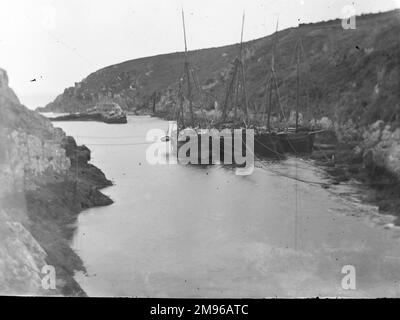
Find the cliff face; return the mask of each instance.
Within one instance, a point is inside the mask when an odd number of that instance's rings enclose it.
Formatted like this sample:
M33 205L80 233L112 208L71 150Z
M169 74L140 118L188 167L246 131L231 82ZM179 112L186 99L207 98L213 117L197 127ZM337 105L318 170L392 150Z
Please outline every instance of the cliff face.
M74 221L81 210L93 206L110 204L112 201L100 193L99 189L111 184L101 171L88 163L90 159L90 150L85 147L79 147L71 137L67 137L61 129L57 129L45 118L21 105L15 94L8 86L8 78L6 72L0 68L0 239L0 294L61 294L74 295L83 293L73 278L74 270L84 270L81 260L69 247L68 241L73 231L66 226ZM57 290L43 290L42 281L44 276L41 272L44 265L55 266L57 278ZM73 170L79 167L79 173Z

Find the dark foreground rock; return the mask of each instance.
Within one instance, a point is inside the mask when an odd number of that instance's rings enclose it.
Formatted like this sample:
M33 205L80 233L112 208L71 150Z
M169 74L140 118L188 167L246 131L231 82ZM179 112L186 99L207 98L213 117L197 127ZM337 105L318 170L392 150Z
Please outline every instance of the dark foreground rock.
M68 243L73 235L78 214L83 210L93 207L110 205L113 201L103 194L99 190L112 184L98 168L88 163L90 159L90 151L85 147L77 146L72 137L66 137L63 147L67 150L67 155L71 161L71 168L64 174L57 174L53 172L48 172L40 178L34 179L35 189L25 190L25 194L28 216L31 221L29 229L34 237L41 245L47 254L47 263L56 266L58 278L65 280L60 292L66 296L85 295L73 278L75 271L85 271L82 261L70 247Z
M79 296L86 295L73 278L75 271L85 271L82 261L69 245L73 234L77 216L83 210L91 207L108 205L112 203L111 199L101 193L100 189L111 185L101 170L90 164L90 150L84 146L78 146L73 138L67 137L61 129L54 128L49 120L35 112L29 110L23 106L8 85L8 78L6 72L0 68L0 249L0 295L58 295ZM56 290L49 290L42 287L42 268L47 265L53 266L56 271Z

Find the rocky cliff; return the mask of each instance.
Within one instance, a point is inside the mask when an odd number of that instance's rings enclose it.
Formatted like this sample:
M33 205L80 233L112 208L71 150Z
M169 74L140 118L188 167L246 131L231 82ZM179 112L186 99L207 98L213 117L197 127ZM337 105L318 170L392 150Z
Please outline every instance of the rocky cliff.
M90 150L83 146L77 146L73 138L67 137L61 129L54 128L47 119L21 105L14 92L8 86L7 73L0 68L0 239L0 294L77 295L84 294L73 278L74 270L84 270L81 260L69 246L68 242L73 231L69 226L74 222L79 212L83 209L99 205L107 205L113 202L101 193L100 189L111 184L100 170L90 164ZM54 266L56 273L57 286L55 290L45 289L42 285L43 274L42 270L45 265Z

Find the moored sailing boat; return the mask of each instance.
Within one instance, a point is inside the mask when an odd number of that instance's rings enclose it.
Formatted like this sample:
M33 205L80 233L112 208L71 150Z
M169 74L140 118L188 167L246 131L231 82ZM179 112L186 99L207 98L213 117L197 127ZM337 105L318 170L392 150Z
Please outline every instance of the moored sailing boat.
M198 84L188 61L185 19L184 12L182 9L182 18L184 38L185 52L184 72L183 79L186 80L183 84L180 81L178 90L179 102L179 109L177 113L177 124L176 129L169 133L172 144L172 148L177 157L183 156L182 158L191 159L191 164L214 164L219 163L230 164L234 164L235 160L233 151L234 145L234 134L233 130L225 130L224 134L216 136L215 132L211 128L205 129L200 129L198 125L198 119L196 119L193 108L193 97L192 90L194 86L198 91L202 90ZM190 120L185 119L185 113L184 109L185 97L187 102L190 115ZM183 85L186 85L187 91L184 95ZM191 140L195 144L188 145ZM191 152L198 154L191 156ZM242 131L242 141L244 136ZM179 152L183 149L183 152Z
M300 53L301 44L300 39L296 45L296 108L296 113L295 128L289 128L283 132L280 132L277 134L281 142L282 147L285 152L298 154L305 153L311 153L313 149L314 139L314 133L309 128L299 127L299 118L300 96Z
M263 130L257 127L252 126L249 122L248 109L248 102L247 87L243 55L243 36L245 16L243 13L240 47L239 53L233 64L233 68L230 79L228 83L224 100L221 121L219 126L234 129L241 128L239 129L245 130L254 127L254 149L252 152L259 156L268 157L281 157L279 141L275 133ZM239 120L238 115L239 110L241 112L243 119ZM234 112L229 120L229 111ZM228 108L230 103L231 101L231 108Z
M271 125L272 99L272 94L274 86L279 100L279 90L276 79L275 66L275 52L277 41L278 26L278 22L277 22L275 34L273 41L270 69L270 78L267 82L266 89L270 92L266 96L267 100L265 106L268 106L267 119L267 123L266 128L256 128L255 138L254 142L255 154L263 157L274 158L284 158L284 151L282 147L280 139L276 133L272 130ZM265 121L265 111L263 117L263 124Z
M310 128L300 127L299 122L300 96L300 52L301 44L299 40L296 45L296 65L297 69L296 82L296 113L295 128L286 128L285 130L276 132L274 138L279 141L280 151L283 153L291 153L298 154L311 153L313 149L314 139L316 132L311 131ZM270 121L271 121L272 101L272 93L274 87L275 89L278 102L284 119L287 125L285 117L285 113L281 104L280 99L278 83L274 66L274 62L276 39L273 48L271 66L271 77L269 81L269 104L267 125L267 129L270 134L272 133Z

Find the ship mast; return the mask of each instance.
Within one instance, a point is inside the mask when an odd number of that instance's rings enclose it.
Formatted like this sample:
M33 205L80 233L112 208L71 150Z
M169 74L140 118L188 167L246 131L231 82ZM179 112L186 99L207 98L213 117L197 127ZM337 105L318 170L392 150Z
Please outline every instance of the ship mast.
M236 98L234 110L235 117L236 119L237 108L238 102L239 88L241 88L243 96L244 104L244 109L246 124L248 119L248 99L246 85L246 81L244 64L243 57L243 40L245 17L245 12L243 12L242 21L241 34L241 38L239 50L239 54L236 58L234 62L234 67L232 75L227 88L224 102L223 106L222 117L222 122L226 121L228 104L230 100L232 93L236 93Z
M241 33L240 50L239 55L241 61L242 58L243 42L244 27L245 21L245 12L243 12L242 21Z
M244 64L244 60L242 55L243 47L243 36L244 32L245 16L245 12L243 12L242 21L241 35L240 52L240 57L239 55L240 61L240 65L242 81L242 85L244 98L245 108L244 113L245 111L245 118L247 124L248 118L248 101L246 85L245 69Z
M183 7L182 10L182 15L183 33L184 37L185 55L184 72L186 76L187 86L187 98L189 102L190 120L192 126L194 122L193 106L192 97L192 88L190 80L190 65L188 61L187 46L186 28L185 25L185 17Z
M278 17L276 25L276 29L273 41L272 53L271 60L271 71L270 69L271 75L269 81L269 89L268 106L267 127L268 131L272 130L271 129L271 122L272 102L272 94L273 86L275 82L275 53L277 41L277 37L279 24L279 19Z
M296 53L296 74L297 72L296 79L296 129L295 127L296 131L297 132L299 128L299 120L300 112L299 114L300 106L300 99L301 79L301 61L302 55L305 56L304 50L302 44L302 40L303 39L299 38L296 44L295 55ZM308 98L308 90L306 89L307 94L306 92Z
M296 60L297 70L296 89L296 125L295 129L297 133L298 130L299 122L299 98L300 80L300 57L299 42L296 47Z

